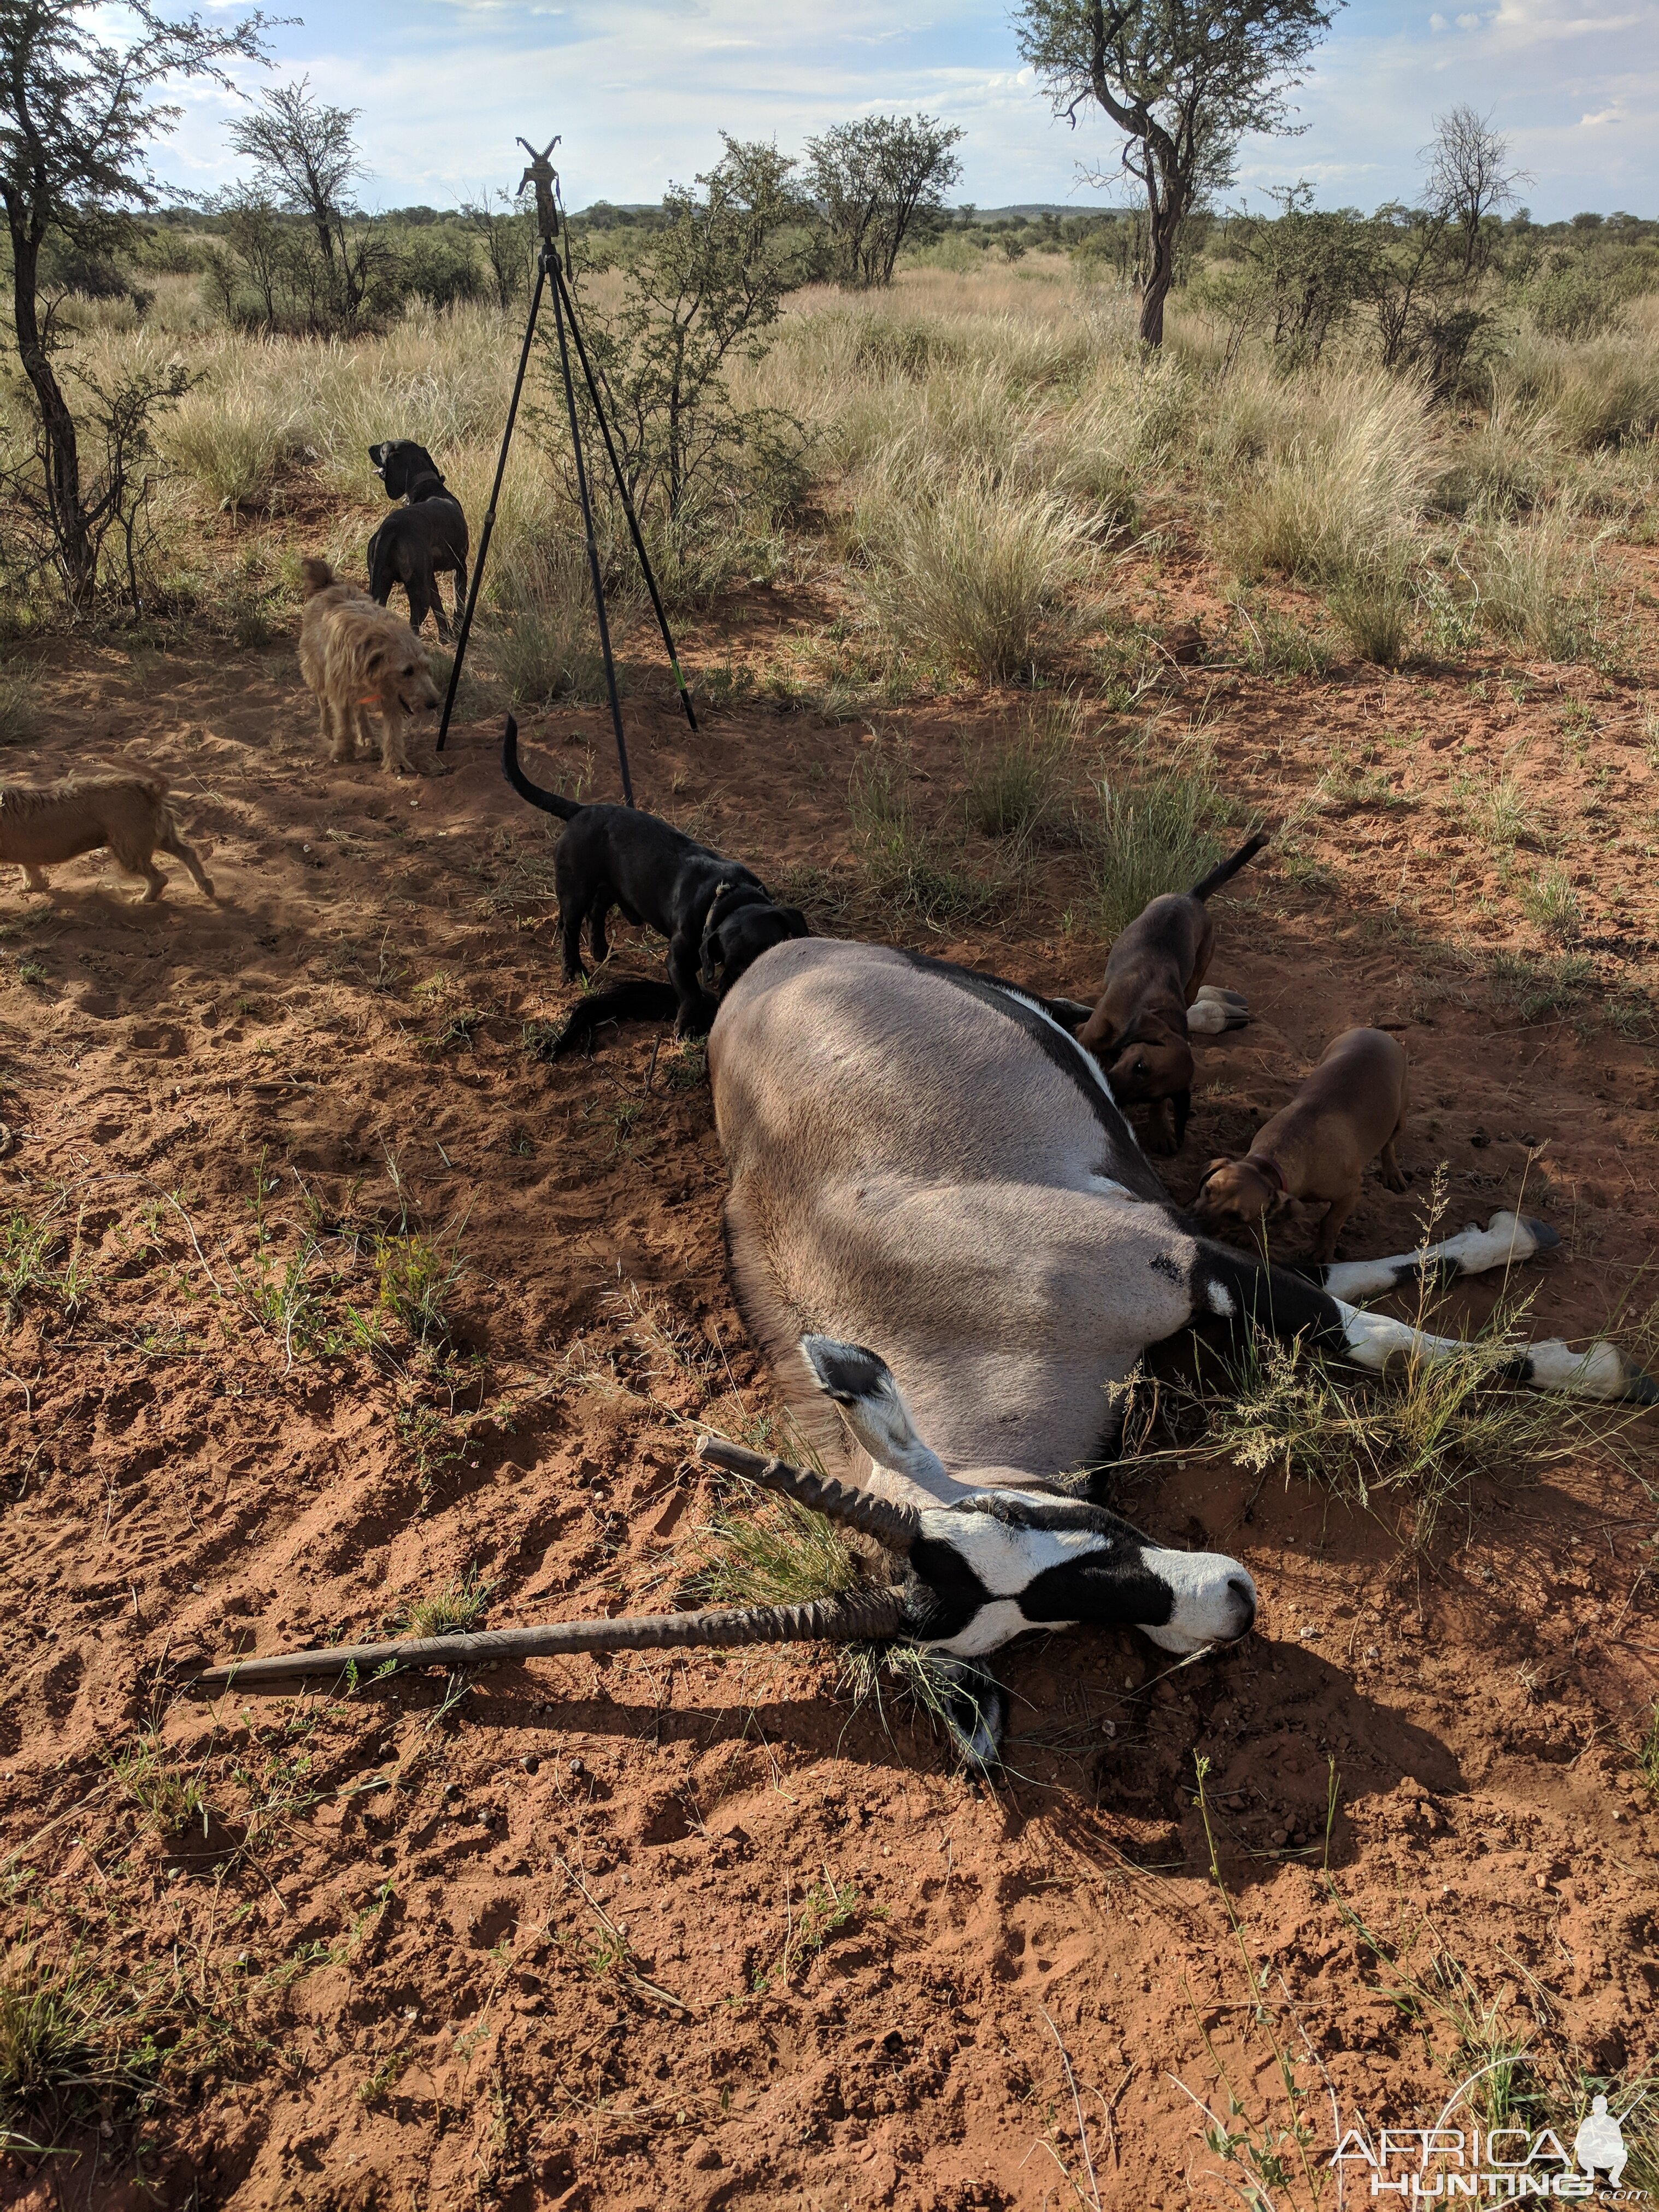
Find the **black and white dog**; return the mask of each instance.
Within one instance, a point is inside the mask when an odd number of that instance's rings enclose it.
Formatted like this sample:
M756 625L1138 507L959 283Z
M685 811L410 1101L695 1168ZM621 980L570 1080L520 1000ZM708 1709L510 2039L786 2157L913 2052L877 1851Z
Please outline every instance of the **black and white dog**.
M681 1036L706 1035L722 994L773 945L811 934L800 910L777 903L747 866L711 852L661 818L639 809L614 804L583 805L532 783L519 763L516 720L508 715L503 737L503 774L519 796L570 824L556 848L555 876L561 911L564 970L568 981L585 975L580 937L586 922L596 964L610 957L605 923L611 909L668 939L668 985L638 981L590 997L578 1006L547 1055L557 1059L591 1038L603 1023L622 1018L673 1017Z
M368 549L370 595L380 605L388 605L393 585L402 584L409 597L410 626L419 633L429 609L435 613L440 639L447 640L452 633L435 578L441 570L454 573L457 617L465 599L470 539L464 511L426 448L412 441L400 439L370 446L368 455L390 498L404 500L405 507L388 518L371 538Z

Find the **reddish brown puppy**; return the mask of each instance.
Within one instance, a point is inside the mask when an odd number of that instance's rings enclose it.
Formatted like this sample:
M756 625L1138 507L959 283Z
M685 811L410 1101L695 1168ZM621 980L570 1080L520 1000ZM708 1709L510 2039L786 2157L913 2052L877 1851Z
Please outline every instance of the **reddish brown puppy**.
M1200 1184L1193 1211L1205 1225L1249 1224L1297 1200L1328 1206L1310 1256L1319 1261L1334 1260L1340 1232L1358 1197L1366 1164L1379 1154L1383 1180L1392 1190L1404 1189L1407 1182L1395 1150L1407 1113L1407 1053L1395 1039L1379 1029L1355 1028L1335 1038L1289 1105L1263 1125L1243 1159L1212 1161Z
M1214 945L1214 924L1206 901L1243 867L1268 841L1258 833L1192 889L1191 893L1155 898L1116 939L1108 957L1102 994L1077 1039L1104 1063L1114 1097L1120 1103L1156 1102L1160 1109L1149 1138L1150 1149L1168 1154L1177 1151L1184 1138L1194 1066L1188 1011L1198 997Z

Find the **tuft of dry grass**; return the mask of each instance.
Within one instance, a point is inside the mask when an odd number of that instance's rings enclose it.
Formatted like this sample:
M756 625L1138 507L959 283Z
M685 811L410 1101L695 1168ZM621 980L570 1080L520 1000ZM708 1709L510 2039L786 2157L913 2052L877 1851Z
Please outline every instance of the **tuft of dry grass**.
M1466 550L1466 564L1473 581L1480 618L1508 643L1559 661L1580 658L1589 641L1597 612L1599 538L1585 545L1574 505L1565 498L1526 521L1497 525L1474 536Z
M977 468L956 477L884 487L879 497L866 496L858 521L868 565L860 578L861 592L880 628L898 647L992 680L1025 673L1032 665L1042 626L1085 569L1089 524L1055 494L1023 492L1009 480Z
M1179 1420L1194 1422L1200 1433L1182 1452L1228 1458L1259 1474L1274 1470L1326 1486L1345 1502L1368 1510L1377 1498L1397 1498L1409 1509L1411 1541L1428 1545L1443 1515L1479 1474L1500 1476L1508 1485L1596 1447L1605 1453L1642 1413L1640 1407L1610 1408L1507 1385L1501 1372L1523 1333L1530 1300L1505 1288L1485 1326L1449 1353L1401 1358L1383 1376L1371 1376L1296 1341L1287 1346L1253 1335L1225 1361L1215 1361L1195 1389L1176 1394ZM1450 1333L1446 1292L1420 1285L1410 1325L1427 1336ZM1424 1233L1425 1246L1437 1235L1444 1192L1437 1184Z
M148 2085L155 2071L155 2054L140 2032L137 2007L78 1952L65 1958L51 1956L35 1943L23 1942L12 1946L0 1960L0 2150L37 2155L53 2148L50 2137L61 2128L80 2124L132 2100Z
M1218 488L1223 508L1217 526L1222 549L1246 579L1270 570L1307 581L1342 584L1406 561L1406 544L1424 506L1432 469L1431 436L1425 397L1413 384L1376 372L1352 370L1311 376L1299 386L1275 383L1276 408L1263 408L1247 435L1235 430L1245 457L1223 473ZM1243 375L1232 404L1262 396Z

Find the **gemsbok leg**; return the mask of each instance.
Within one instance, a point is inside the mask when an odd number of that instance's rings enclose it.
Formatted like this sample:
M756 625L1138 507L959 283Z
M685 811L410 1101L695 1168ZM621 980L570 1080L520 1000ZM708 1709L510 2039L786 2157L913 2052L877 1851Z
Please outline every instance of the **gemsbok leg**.
M1501 1212L1483 1231L1473 1226L1421 1252L1374 1261L1327 1264L1304 1278L1205 1240L1194 1273L1194 1320L1212 1316L1262 1331L1284 1342L1301 1337L1364 1368L1381 1374L1395 1363L1449 1358L1465 1350L1465 1340L1433 1334L1389 1316L1364 1311L1352 1302L1427 1280L1445 1280L1522 1260L1560 1240L1547 1224ZM1606 1401L1659 1402L1659 1384L1611 1342L1601 1339L1580 1352L1559 1340L1514 1343L1510 1357L1493 1369L1492 1379Z

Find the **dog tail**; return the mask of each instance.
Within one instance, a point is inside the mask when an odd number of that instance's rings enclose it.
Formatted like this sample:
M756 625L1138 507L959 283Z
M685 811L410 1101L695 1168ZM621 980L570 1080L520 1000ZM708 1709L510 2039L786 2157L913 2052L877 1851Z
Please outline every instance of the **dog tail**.
M304 597L308 599L332 586L337 580L329 562L319 558L307 557L301 560L300 568L304 586Z
M369 596L383 606L388 604L394 578L392 564L392 550L384 525L373 534L367 546Z
M580 1000L562 1030L542 1050L542 1056L550 1062L566 1057L585 1045L591 1050L597 1032L605 1024L631 1019L673 1019L679 1010L679 996L673 986L666 982L641 980L625 983Z
M1249 862L1270 842L1267 835L1262 831L1253 836L1227 860L1221 863L1193 888L1190 896L1203 901L1227 883Z
M584 810L580 805L551 791L545 790L531 781L520 769L518 755L518 735L516 720L509 714L506 720L502 744L502 763L504 776L516 793L528 802L567 821L573 820Z

